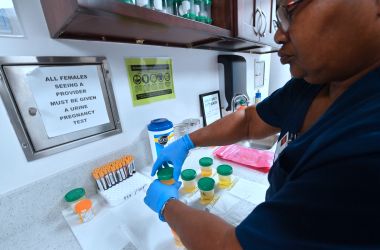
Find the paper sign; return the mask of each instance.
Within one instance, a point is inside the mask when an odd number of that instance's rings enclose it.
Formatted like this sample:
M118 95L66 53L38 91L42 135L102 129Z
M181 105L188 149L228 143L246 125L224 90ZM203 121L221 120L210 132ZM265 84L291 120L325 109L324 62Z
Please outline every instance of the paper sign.
M48 137L53 137L100 125L105 124L110 122L105 103L99 77L98 70L96 65L88 65L84 66L64 66L38 67L25 75L25 82L28 83L31 89L39 112L42 118Z
M202 115L204 119L205 126L206 126L212 123L221 118L221 108L220 103L219 92L217 91L213 91L215 92L212 92L200 95L200 99L201 105Z
M141 105L163 100L175 98L172 68L172 59L168 58L127 58L125 61L129 79L129 83L132 96L133 104L135 106Z

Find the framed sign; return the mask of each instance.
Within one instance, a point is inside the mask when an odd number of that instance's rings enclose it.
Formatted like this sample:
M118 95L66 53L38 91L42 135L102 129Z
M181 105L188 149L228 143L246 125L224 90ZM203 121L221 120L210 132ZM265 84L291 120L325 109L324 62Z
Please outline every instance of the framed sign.
M1 80L0 91L3 100L21 145L28 160L32 160L65 150L121 132L121 128L113 93L108 65L104 57L8 57L0 59L0 76Z
M128 72L129 82L134 107L135 106L149 104L153 102L176 98L175 97L172 64L172 58L126 58L125 61L126 68Z
M199 95L200 100L201 112L203 119L204 126L205 126L209 125L222 117L220 99L220 95L219 91L214 91L212 92L211 92Z

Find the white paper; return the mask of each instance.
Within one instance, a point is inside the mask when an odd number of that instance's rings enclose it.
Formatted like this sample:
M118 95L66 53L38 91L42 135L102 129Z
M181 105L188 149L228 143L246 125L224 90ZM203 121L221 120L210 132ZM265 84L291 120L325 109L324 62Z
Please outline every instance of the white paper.
M215 94L202 97L206 122L206 125L208 125L212 123L221 118L220 110L220 106L219 102L218 95L216 92Z
M100 82L96 65L88 65L84 66L65 66L39 67L25 75L25 82L30 86L39 112L42 118L48 137L54 137L108 123L110 122L104 100Z
M234 226L238 225L252 212L256 205L249 202L231 194L232 193L225 192L219 199L216 203L209 211L223 219L230 224Z
M143 250L178 250L175 243L172 233L168 224L159 220L157 213L153 212L143 201L145 193L141 192L120 206L111 209L122 226L122 230L136 247Z
M112 212L105 204L95 199L92 199L93 203L93 208L95 215L91 221L81 224L79 223L79 219L77 215L72 212L74 211L70 208L62 211L63 216L69 225L72 231L79 243L82 249L87 250L105 249L110 250L119 250L126 246L131 244L129 238L122 231L122 226L115 215Z
M260 204L261 203L265 200L266 190L267 192L267 187L261 184L253 182L240 178L239 180L230 191L230 193L240 198L256 205Z

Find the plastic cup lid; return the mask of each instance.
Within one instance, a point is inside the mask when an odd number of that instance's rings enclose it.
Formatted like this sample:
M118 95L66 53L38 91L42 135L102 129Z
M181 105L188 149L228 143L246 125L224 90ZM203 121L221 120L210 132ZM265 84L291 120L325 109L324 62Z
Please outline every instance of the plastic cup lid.
M203 191L210 191L214 189L215 181L213 178L208 177L204 177L198 180L198 188Z
M159 169L158 168L157 176L159 180L169 180L173 178L173 176L174 168L172 167L163 167Z
M213 163L213 159L209 157L204 157L199 160L199 164L204 167L207 167L212 165Z
M222 164L224 165L219 165L217 168L217 173L223 176L228 176L232 174L233 170L231 166L226 164Z
M161 131L169 129L173 127L173 123L167 119L165 118L158 118L160 119L156 119L152 120L148 126L148 130L151 131Z
M66 194L64 197L64 198L67 202L71 202L76 201L83 197L85 194L85 189L83 188L75 188L77 189L73 189L67 193Z
M193 169L186 169L181 172L181 176L182 180L186 181L190 181L196 178L196 171Z

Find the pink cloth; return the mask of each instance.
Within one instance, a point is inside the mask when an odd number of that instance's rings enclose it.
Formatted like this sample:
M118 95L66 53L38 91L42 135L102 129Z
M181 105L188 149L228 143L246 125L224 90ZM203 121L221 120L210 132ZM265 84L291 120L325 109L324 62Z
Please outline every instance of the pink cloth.
M273 162L274 154L273 152L264 151L245 147L239 145L234 144L226 146L222 146L216 149L213 154L217 157L221 159L242 165L246 167L260 171L265 173L269 172L271 166Z

